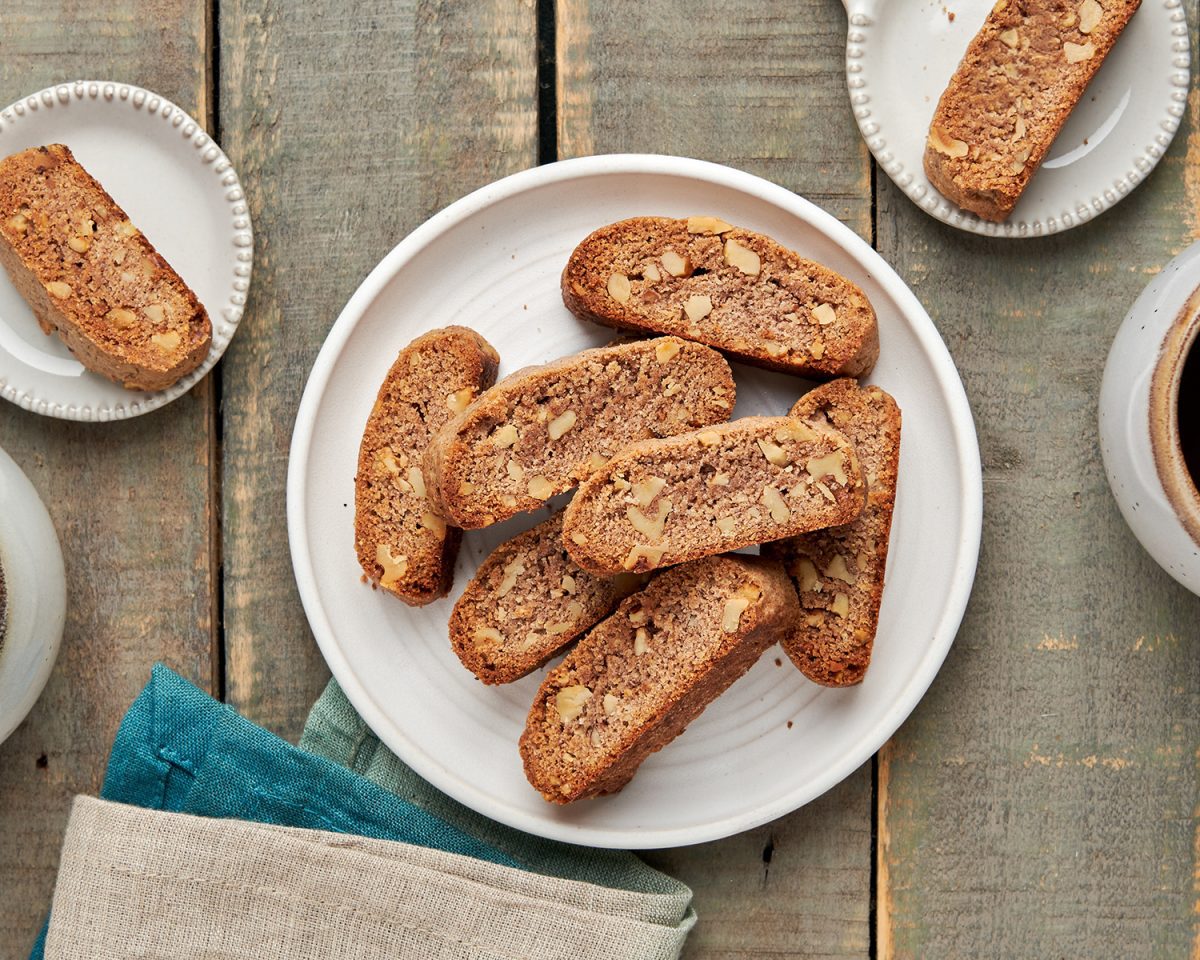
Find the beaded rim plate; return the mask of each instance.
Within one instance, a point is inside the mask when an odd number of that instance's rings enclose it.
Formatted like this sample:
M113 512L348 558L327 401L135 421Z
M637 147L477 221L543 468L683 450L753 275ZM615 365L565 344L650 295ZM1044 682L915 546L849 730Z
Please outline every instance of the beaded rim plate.
M987 222L947 201L928 181L922 164L926 135L939 98L995 0L843 0L849 18L846 73L851 105L863 137L882 169L923 211L952 226L986 236L1040 237L1085 224L1118 202L1143 181L1166 152L1186 112L1190 81L1190 44L1182 0L1144 0L1067 121L1006 223Z
M955 635L974 579L982 516L981 468L974 424L958 373L930 318L904 283L867 243L833 217L778 185L727 167L675 157L617 155L564 161L510 176L459 200L410 234L363 281L330 331L305 386L290 450L287 500L290 547L301 600L322 653L350 701L387 746L426 780L478 812L528 832L570 842L617 848L676 846L727 836L777 818L815 798L858 768L898 727L935 677ZM517 742L543 671L503 686L484 686L456 659L447 638L447 622L455 598L492 548L546 516L543 510L464 535L451 596L416 609L364 584L353 545L354 476L362 430L384 376L400 348L425 331L458 322L485 335L501 354L501 374L609 342L613 331L576 319L563 306L559 277L572 248L595 228L628 216L710 214L765 234L861 284L878 313L882 355L869 380L892 392L904 413L904 435L891 548L874 663L860 687L835 691L811 684L775 647L691 724L680 738L647 760L631 783L616 795L560 807L543 801L524 778ZM807 385L796 378L733 364L739 393L733 415L784 414Z
M49 87L20 99L0 111L0 157L53 141L66 144L195 292L213 324L212 346L201 366L164 391L131 391L83 368L56 336L43 335L28 305L15 290L5 271L0 271L0 396L34 413L77 421L119 420L148 413L185 394L217 363L234 335L245 307L253 263L253 235L246 197L229 159L195 120L166 98L131 84L98 80L80 80Z

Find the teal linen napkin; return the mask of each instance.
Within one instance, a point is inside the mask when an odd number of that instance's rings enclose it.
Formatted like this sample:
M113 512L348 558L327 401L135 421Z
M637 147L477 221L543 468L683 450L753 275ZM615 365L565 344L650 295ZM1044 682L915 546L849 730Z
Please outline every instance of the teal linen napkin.
M433 789L379 743L333 681L313 708L299 749L245 719L162 665L154 666L150 681L120 723L100 796L106 799L151 809L339 832L410 843L548 875L652 894L649 920L672 925L684 933L695 921L689 889L627 853L576 847L532 837L488 820ZM44 928L30 956L42 960L45 934Z

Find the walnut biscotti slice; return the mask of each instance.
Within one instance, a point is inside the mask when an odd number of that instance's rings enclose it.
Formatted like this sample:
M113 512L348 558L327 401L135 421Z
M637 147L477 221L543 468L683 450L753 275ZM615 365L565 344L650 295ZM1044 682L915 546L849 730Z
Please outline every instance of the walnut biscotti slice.
M542 365L517 371L488 391L432 438L425 460L427 482L443 504L445 517L464 529L480 528L540 507L548 498L571 489L629 443L651 437L669 436L728 419L736 398L731 368L717 351L670 336L592 349Z
M499 362L498 354L484 338L468 328L452 326L425 333L402 350L387 373L367 421L360 447L355 485L355 545L359 563L370 579L410 605L424 605L444 595L449 589L462 532L447 525L430 498L420 462L432 435L494 382Z
M511 683L538 668L609 613L622 598L640 587L644 578L626 574L615 577L599 577L577 567L562 546L562 512L498 547L483 563L455 605L448 625L452 647L464 665L486 684Z
M789 417L750 417L680 436L635 444L622 452L582 485L564 513L564 544L579 566L598 573L648 570L789 536L827 526L848 523L862 511L867 490L854 448L841 433L825 424L811 424Z
M879 617L898 473L902 413L892 397L877 386L860 387L854 380L837 380L809 392L792 408L790 415L814 423L826 422L843 431L853 443L869 483L868 501L861 515L851 523L764 545L763 554L781 561L796 585L803 613L783 645L789 657L808 678L827 686L848 686L861 682L869 665Z
M934 186L950 201L984 219L1001 223L1008 217L1080 97L1136 9L1141 0L998 0L970 45L937 106L929 132L924 158L925 172Z
M749 364L819 379L868 373L877 359L879 346L875 312L858 286L816 262L805 260L766 236L738 228L711 217L680 219L640 217L605 226L591 234L575 249L563 273L561 284L565 305L579 317L616 328L681 336L718 348Z
M75 159L66 145L53 144L23 151L0 160L0 261L46 333L55 332L84 366L131 389L158 390L166 388L200 365L209 353L212 323L196 296L95 179Z
M645 759L677 737L704 708L752 666L799 613L794 590L780 566L747 556L710 557L660 574L644 590L624 600L616 612L593 628L542 682L519 743L527 779L549 802L562 803L621 790Z

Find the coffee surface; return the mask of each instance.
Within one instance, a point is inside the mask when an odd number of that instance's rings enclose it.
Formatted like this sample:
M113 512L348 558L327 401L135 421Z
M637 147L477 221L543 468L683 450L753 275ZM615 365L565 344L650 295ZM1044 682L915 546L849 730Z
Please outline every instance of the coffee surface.
M1200 490L1200 342L1196 342L1193 346L1185 362L1180 384L1178 399L1178 418L1181 447L1187 469L1196 487Z

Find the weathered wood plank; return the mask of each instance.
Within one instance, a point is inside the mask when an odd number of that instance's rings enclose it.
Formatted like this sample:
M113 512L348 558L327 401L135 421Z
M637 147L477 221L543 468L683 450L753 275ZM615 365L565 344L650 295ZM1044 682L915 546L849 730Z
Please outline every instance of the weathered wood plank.
M68 576L68 618L62 651L47 688L27 720L0 750L0 958L24 957L49 906L63 829L72 796L97 791L118 720L147 679L152 662L159 659L211 689L215 681L211 477L215 401L209 377L193 391L170 406L128 423L75 425L29 414L9 404L0 404L0 443L24 469L49 507L64 551ZM0 60L0 104L50 84L79 77L135 80L167 96L203 122L207 120L206 3L195 0L115 0L100 4L14 0L0 6L4 56Z
M274 0L234 0L220 4L221 108L224 144L248 189L259 251L247 317L226 361L224 385L224 523L227 698L248 716L294 739L328 674L307 627L294 587L285 526L285 476L290 433L306 376L328 330L354 288L391 247L427 217L471 189L536 163L536 10L529 0L458 4L381 0L356 5L351 17L342 3L285 4Z
M620 5L558 0L559 145L561 157L610 152L674 153L720 162L769 178L815 201L869 239L871 202L868 156L846 103L844 72L845 15L837 5L813 0L797 3L706 0L695 4L649 1L632 11ZM866 957L869 949L871 846L871 776L869 763L826 797L777 822L718 843L657 853L650 859L694 887L700 922L686 949L687 958L746 957Z
M945 667L924 701L879 758L878 957L887 958L1081 956L1123 958L1196 956L1197 806L1200 796L1196 751L1200 738L1200 602L1160 572L1127 530L1108 489L1098 448L1096 403L1106 353L1124 314L1150 277L1199 233L1195 172L1200 166L1194 88L1192 117L1159 170L1129 198L1091 224L1053 238L1008 243L968 237L927 217L881 177L878 216L879 248L912 286L943 332L963 376L979 429L984 469L985 513L982 555L968 615Z
M693 156L747 170L787 187L818 204L869 239L871 206L869 154L848 108L844 72L846 17L839 5L811 0L797 3L706 0L695 3L647 2L633 11L621 5L559 0L557 37L559 146L561 157L617 152L644 152Z
M869 937L870 764L802 810L753 830L711 844L647 853L646 861L691 885L700 919L685 948L685 958L774 958L801 957L812 960L866 956Z

